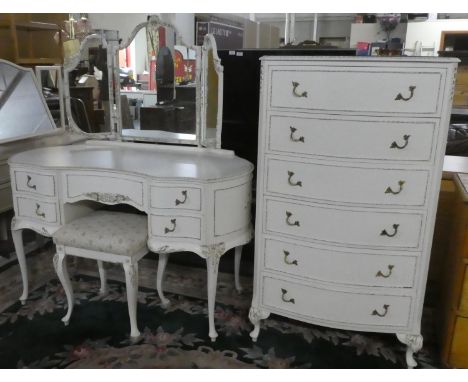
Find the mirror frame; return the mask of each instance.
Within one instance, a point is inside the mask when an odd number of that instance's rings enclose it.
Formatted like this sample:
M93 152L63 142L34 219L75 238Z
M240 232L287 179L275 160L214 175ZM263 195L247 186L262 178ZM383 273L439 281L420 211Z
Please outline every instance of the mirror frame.
M21 72L30 73L34 84L37 88L38 96L41 100L46 114L53 127L50 131L46 131L38 133L34 133L26 134L15 137L0 140L0 145L7 143L26 139L34 137L42 137L46 136L59 134L65 130L63 127L57 127L53 119L44 97L43 97L42 93L42 89L33 70L30 68L23 67L16 64L8 60L0 59L0 63L7 64Z
M133 30L126 42L120 44L117 50L125 49L130 45L140 30L149 26L157 28L162 27L171 28L175 31L176 40L174 45L183 45L190 49L196 50L196 59L195 78L196 84L195 107L196 111L201 110L202 107L201 102L201 58L202 50L200 46L188 45L183 41L177 28L172 24L164 22L156 15L150 15L147 21L138 24ZM161 143L180 144L199 146L201 145L200 129L200 112L196 112L195 120L195 140L184 139L183 136L188 134L166 132L162 132L161 137L157 138L146 136L124 136L122 133L122 128L121 115L119 115L118 131L122 140L127 141L137 141ZM117 101L120 111L120 86L116 86L116 93ZM118 50L116 53L118 58ZM119 69L117 64L117 71Z
M57 76L56 77L58 81L57 85L59 101L60 115L60 127L65 128L65 121L64 98L64 90L62 72L62 65L54 65L52 66L36 66L35 71L36 77L40 86L41 82L41 76L42 72L56 72Z
M109 104L112 105L116 104L116 107L110 107L110 131L101 133L88 133L84 131L77 125L72 116L70 100L70 92L69 73L76 68L80 61L82 54L87 47L88 42L98 39L107 50L107 61L108 79L114 78L119 66L115 64L115 60L118 43L118 32L110 30L99 30L87 36L81 41L79 50L65 61L63 72L63 78L65 101L65 107L68 125L69 130L74 133L86 136L91 139L117 139L118 135L120 119L117 115L117 112L120 112L120 103L119 98L114 97L113 81L108 80L109 92Z
M204 37L204 41L202 47L202 52L201 89L202 87L201 103L202 107L201 112L201 146L219 149L221 148L222 127L223 107L223 92L224 70L217 52L216 40L212 34L206 34ZM208 83L209 51L212 51L213 55L213 63L215 71L218 77L218 98L216 125L216 134L215 138L209 138L206 136L207 130L208 92Z

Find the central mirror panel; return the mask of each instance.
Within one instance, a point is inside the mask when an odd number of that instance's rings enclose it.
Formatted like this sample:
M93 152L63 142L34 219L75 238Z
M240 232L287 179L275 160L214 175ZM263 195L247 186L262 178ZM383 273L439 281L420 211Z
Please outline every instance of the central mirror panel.
M173 26L161 23L158 19L151 19L146 23L140 24L133 33L128 43L121 46L119 53L120 95L122 130L122 139L129 140L151 141L194 145L198 145L197 132L197 87L199 68L197 68L197 48L184 45L180 40L177 32Z

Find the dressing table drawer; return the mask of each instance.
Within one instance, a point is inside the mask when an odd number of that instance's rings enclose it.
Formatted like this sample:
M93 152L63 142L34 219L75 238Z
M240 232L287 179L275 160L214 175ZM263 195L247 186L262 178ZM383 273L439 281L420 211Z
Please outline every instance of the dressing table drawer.
M28 171L22 171L14 170L14 174L16 186L16 191L26 192L28 193L52 197L56 196L56 183L55 176L47 174L39 173Z
M309 317L313 319L325 320L329 322L346 323L361 325L393 326L404 327L408 325L411 309L411 297L407 296L385 295L376 294L374 290L372 294L331 290L322 287L306 285L274 278L264 275L262 293L263 305L269 307Z
M144 187L143 180L133 178L125 176L113 176L106 173L95 173L88 172L84 173L74 173L66 174L66 197L71 200L89 199L103 203L112 204L123 203L133 205L141 208L144 204Z
M55 203L40 201L33 199L26 198L20 197L16 197L17 209L17 216L22 217L30 218L44 222L51 223L59 223L59 217L57 204Z
M291 113L281 113L281 115L270 113L268 127L268 151L274 153L310 155L324 157L354 159L368 159L406 161L430 161L432 156L434 134L439 126L439 120L404 119L389 118L381 119L366 117L310 116L306 117Z
M286 69L273 66L271 69L270 108L292 108L310 111L337 112L365 112L399 114L439 115L441 111L441 104L439 100L441 92L443 72L439 72L434 69L429 70L402 68L381 68L376 72L374 68L342 67L317 67L303 66L299 65L295 67Z
M267 173L266 191L268 192L326 201L364 204L385 205L423 206L425 203L429 174L428 170L419 170L400 168L385 168L342 165L323 164L323 162L314 162L286 160L267 157L266 163Z
M201 219L199 218L184 216L173 216L151 215L151 235L166 238L187 238L201 240Z
M266 233L283 234L307 240L317 240L332 244L350 245L383 248L405 248L419 250L423 218L423 213L411 213L396 211L384 211L369 209L351 209L330 205L312 204L308 205L297 202L287 202L272 200L266 200L266 222L265 229Z
M151 197L150 202L151 208L164 209L182 209L200 211L201 209L201 191L199 188L181 187L159 186L151 186Z
M409 288L413 287L417 260L416 256L407 256L389 255L366 252L347 252L334 249L325 249L303 244L299 242L292 243L284 240L266 239L264 243L264 263L265 269L286 273L292 275L325 282L365 286Z

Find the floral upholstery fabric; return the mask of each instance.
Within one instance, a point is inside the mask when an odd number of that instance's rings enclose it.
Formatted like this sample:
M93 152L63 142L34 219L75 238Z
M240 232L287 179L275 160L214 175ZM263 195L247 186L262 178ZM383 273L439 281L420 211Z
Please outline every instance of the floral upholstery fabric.
M88 215L77 219L65 225L54 233L53 238L55 243L61 245L120 255L131 255L147 245L147 216L136 214L111 211L94 211Z

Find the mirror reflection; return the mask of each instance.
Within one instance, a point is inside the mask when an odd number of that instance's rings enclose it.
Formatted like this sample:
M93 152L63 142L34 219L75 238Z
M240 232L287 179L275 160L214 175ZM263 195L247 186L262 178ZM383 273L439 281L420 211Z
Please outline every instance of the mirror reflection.
M57 127L65 127L64 116L63 91L62 76L60 66L36 66L35 70L37 79L42 90L42 94L52 117Z
M174 28L167 25L149 23L137 32L133 40L127 47L120 50L119 54L121 106L122 110L122 135L129 137L141 137L163 141L185 141L181 143L196 144L196 49L177 44L177 36Z
M111 110L109 93L112 85L109 81L109 76L107 66L108 57L106 45L102 38L96 38L84 41L77 66L65 73L68 77L71 114L72 118L81 130L87 133L102 133L111 131Z

